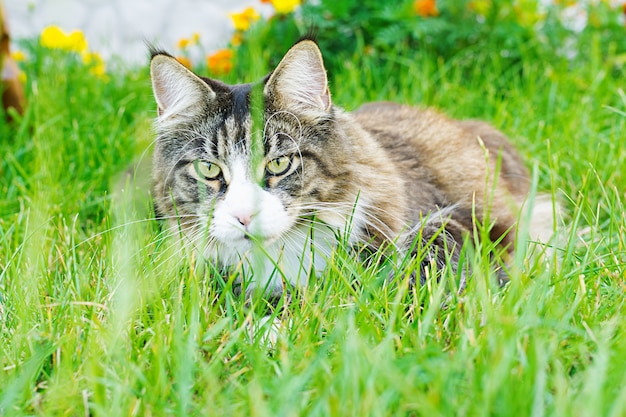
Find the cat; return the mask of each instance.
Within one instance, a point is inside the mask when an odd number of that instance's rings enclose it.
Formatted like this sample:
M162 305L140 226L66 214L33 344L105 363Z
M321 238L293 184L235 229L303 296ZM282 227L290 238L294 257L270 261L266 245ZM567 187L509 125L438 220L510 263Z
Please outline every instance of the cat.
M521 158L502 132L481 121L455 121L432 109L422 109L389 102L368 103L351 114L332 104L321 50L313 39L304 38L293 45L270 75L255 84L228 85L216 80L197 76L165 51L151 50L151 79L158 110L153 168L155 208L167 221L172 235L181 236L185 245L193 247L207 262L237 270L246 279L245 290L262 289L268 296L305 285L312 275L321 271L341 235L353 247L365 247L374 252L392 247L409 256L415 239L430 249L412 279L423 284L431 266L439 269L449 267L459 274L464 287L466 271L458 262L463 241L488 210L492 224L489 237L511 255L515 249L516 221L530 186L529 174ZM255 97L262 97L259 120L253 123Z

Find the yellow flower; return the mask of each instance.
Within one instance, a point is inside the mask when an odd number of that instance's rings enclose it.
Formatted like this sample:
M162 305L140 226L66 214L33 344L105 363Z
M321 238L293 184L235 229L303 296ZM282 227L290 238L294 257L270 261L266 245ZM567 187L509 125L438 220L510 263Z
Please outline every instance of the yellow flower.
M575 0L554 0L554 4L558 6L562 6L567 7L573 6L577 3L576 2Z
M87 42L85 38L83 32L75 30L70 33L68 37L68 45L69 49L78 52L83 52L87 51L88 47Z
M53 49L59 48L63 49L67 41L67 35L59 27L55 26L47 26L42 32L40 36L40 42L42 46Z
M90 73L99 77L104 77L106 73L105 69L105 65L103 60L101 56L97 53L93 52L87 52L82 54L83 63L90 66Z
M25 72L24 71L20 71L18 74L18 80L21 84L25 84L27 80L27 76Z
M88 47L87 42L82 32L78 30L75 30L68 34L67 34L57 26L47 26L42 32L40 36L40 44L45 47L51 49L59 49L69 51L77 52L81 53L87 51Z
M301 0L270 0L270 1L274 8L277 13L282 14L287 14L292 12L301 4Z
M194 45L198 43L200 38L200 34L198 32L194 32L191 37L192 38L181 38L178 42L178 48L180 49L184 49L188 47L189 46Z
M260 19L260 15L255 9L251 7L247 7L245 10L239 13L230 13L229 15L233 22L235 29L239 31L247 31L250 27L252 23Z
M475 11L478 15L483 16L487 16L492 7L492 5L491 0L473 0L468 5L471 10Z
M230 42L232 46L237 46L241 45L242 41L243 41L243 37L242 33L237 31L233 35Z
M537 4L534 0L519 0L514 6L514 10L516 15L517 21L521 26L527 27L531 27L541 21L545 18L545 14L539 12Z
M439 15L439 11L436 5L436 0L415 0L413 7L416 14L422 17L434 17Z
M229 72L232 68L233 51L229 49L222 49L207 57L207 64L210 71L217 74L225 74Z
M186 38L182 38L178 41L178 45L177 45L179 49L185 49L190 43L190 39Z
M11 57L14 61L18 62L22 62L26 60L26 55L21 51L12 51L11 53Z

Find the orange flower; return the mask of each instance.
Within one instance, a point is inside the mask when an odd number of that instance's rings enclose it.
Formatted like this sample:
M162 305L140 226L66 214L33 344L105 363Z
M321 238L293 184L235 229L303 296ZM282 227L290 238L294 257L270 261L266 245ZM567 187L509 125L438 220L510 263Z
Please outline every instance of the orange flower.
M434 17L439 15L439 11L436 5L436 0L415 0L413 5L414 11L416 14L422 17Z
M189 58L184 56L176 56L176 60L189 69L191 69L191 62Z
M225 74L231 71L233 65L232 61L233 55L233 51L229 49L222 49L207 57L207 64L210 71L216 74Z

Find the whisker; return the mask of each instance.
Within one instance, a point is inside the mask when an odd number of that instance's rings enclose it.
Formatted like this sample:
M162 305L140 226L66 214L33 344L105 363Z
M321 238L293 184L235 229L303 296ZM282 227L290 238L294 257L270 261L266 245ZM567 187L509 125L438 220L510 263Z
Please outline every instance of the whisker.
M302 224L303 227L307 227L307 231L297 228L293 228L281 238L284 241L288 239L293 243L293 246L299 246L303 244L306 246L312 245L317 249L327 256L330 256L330 252L326 248L322 246L319 246L324 243L315 238L311 239L311 236L308 230L310 230L310 226L307 224ZM303 241L296 240L297 237Z
M75 249L82 245L103 235L114 231L126 228L134 225L156 221L166 218L178 219L182 216L169 216L167 217L155 217L140 219L128 222L108 228L87 238L80 242L76 243L72 248ZM189 217L197 217L192 215L186 215Z
M295 204L294 206L301 210L311 210L315 212L311 214L330 212L346 218L346 222L355 219L350 219L354 211L354 204L344 203L324 203L320 204L314 203L306 203L304 204ZM387 211L364 203L363 218L365 225L381 234L386 240L393 241L395 233L381 220L372 211L376 212L377 211L388 215ZM395 217L399 219L398 215L393 217Z

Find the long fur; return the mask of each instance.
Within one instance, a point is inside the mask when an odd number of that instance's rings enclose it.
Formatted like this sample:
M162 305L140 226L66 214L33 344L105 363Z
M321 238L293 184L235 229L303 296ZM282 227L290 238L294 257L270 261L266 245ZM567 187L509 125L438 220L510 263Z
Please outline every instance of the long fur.
M371 103L350 114L332 104L321 53L313 40L305 39L292 46L276 69L263 80L264 126L254 126L249 108L252 85L229 86L220 82L196 76L167 54L153 50L151 72L159 113L153 175L156 208L169 219L172 233L179 234L207 260L242 270L242 276L253 277L248 288L261 287L270 292L280 292L285 285L306 285L309 276L323 268L338 235L347 234L349 243L376 249L393 246L407 253L417 238L436 247L430 253L436 265L458 267L459 252L466 235L473 230L475 221L491 221L491 240L498 241L511 255L515 249L515 234L520 208L529 191L529 175L520 157L503 133L481 121L455 121L436 111L389 103ZM536 205L530 232L545 240L552 226L551 214L543 203ZM197 164L211 166L215 175L204 177ZM281 160L282 172L270 171ZM424 282L422 270L414 280Z

